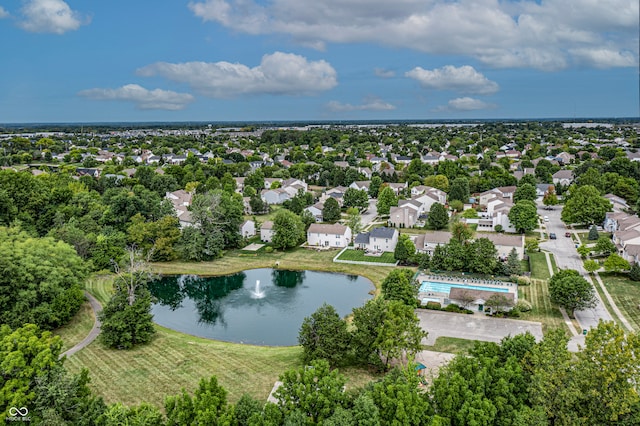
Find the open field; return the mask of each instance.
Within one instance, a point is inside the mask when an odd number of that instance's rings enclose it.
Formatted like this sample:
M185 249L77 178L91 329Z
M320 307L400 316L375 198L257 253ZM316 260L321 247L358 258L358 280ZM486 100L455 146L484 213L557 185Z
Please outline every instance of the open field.
M629 321L636 332L640 332L640 282L635 282L630 280L626 276L603 272L599 274L604 284L617 306L628 321Z
M366 256L363 250L346 250L339 256L338 260L356 261L367 262L382 263L386 263L395 264L396 262L395 258L393 253L389 252L383 252L381 256Z
M88 301L85 301L79 310L69 323L53 331L53 334L60 336L62 338L63 344L62 353L83 340L88 335L94 324L95 317Z

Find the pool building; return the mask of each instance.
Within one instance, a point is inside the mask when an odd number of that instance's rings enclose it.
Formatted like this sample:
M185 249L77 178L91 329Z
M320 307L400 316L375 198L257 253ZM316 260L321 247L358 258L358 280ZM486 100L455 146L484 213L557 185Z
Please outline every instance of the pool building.
M517 302L517 284L493 280L487 280L471 278L438 276L421 274L416 278L420 284L418 297L423 306L430 302L437 302L443 307L453 304L478 312L488 311L487 300L498 297L506 304L500 307L502 311L511 309Z

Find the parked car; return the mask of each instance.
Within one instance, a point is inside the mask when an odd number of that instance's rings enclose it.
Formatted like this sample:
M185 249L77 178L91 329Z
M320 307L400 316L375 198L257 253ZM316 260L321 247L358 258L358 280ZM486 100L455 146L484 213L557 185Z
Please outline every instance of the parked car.
M566 232L565 235L565 237L571 237L571 232Z
M544 222L549 222L549 217L548 216L544 216Z
M550 239L557 239L557 237L555 233L550 233L549 235Z

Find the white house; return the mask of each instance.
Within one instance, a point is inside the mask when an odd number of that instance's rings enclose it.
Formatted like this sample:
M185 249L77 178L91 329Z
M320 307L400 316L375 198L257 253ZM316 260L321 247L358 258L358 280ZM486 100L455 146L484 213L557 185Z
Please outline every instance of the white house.
M273 222L271 221L266 221L261 225L260 230L260 237L261 241L266 242L271 242L274 234L273 227Z
M307 207L303 210L309 211L312 214L316 221L317 222L322 222L323 218L323 213L324 205L321 201L315 204Z
M352 188L358 190L363 190L368 191L370 186L371 181L355 181L349 185L349 188Z
M241 225L239 230L242 237L244 238L248 238L252 237L256 235L255 222L252 220L245 220Z
M406 205L402 207L390 207L390 214L388 222L390 226L401 228L409 228L414 226L417 222L419 215L415 208Z
M558 184L562 184L563 186L567 186L571 184L573 182L574 176L573 171L569 170L560 170L558 171L552 175L553 183L557 185Z
M488 238L494 245L500 258L506 259L514 247L520 260L524 258L524 253L525 239L524 234L515 234L493 233L477 233L474 239L483 238Z
M404 190L408 187L408 185L405 181L404 183L388 183L388 186L392 189L395 194L395 195L399 195L400 192Z
M433 232L428 232L424 234L419 235L414 242L417 252L426 253L432 255L434 250L436 246L447 244L451 238L451 233L447 231L437 231Z
M270 205L275 204L281 204L285 201L290 199L292 197L289 192L282 188L278 188L274 189L270 189L261 191L261 197L265 203Z
M359 234L355 237L354 244L356 248L377 252L392 252L394 251L398 241L399 234L397 230L393 228L381 227L373 229L369 232Z
M307 232L307 244L310 246L315 246L335 248L342 248L347 246L351 241L352 233L350 228L346 226L338 224L311 224Z

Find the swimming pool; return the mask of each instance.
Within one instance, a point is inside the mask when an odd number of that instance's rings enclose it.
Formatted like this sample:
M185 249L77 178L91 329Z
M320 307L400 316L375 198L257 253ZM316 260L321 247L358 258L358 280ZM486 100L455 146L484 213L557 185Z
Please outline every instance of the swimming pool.
M433 292L444 293L449 294L451 288L460 288L472 290L478 290L496 292L501 292L508 293L509 289L505 287L491 287L475 285L470 285L451 283L423 281L418 291L422 293Z

